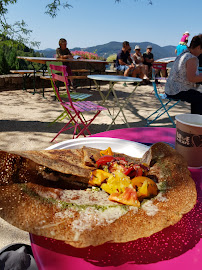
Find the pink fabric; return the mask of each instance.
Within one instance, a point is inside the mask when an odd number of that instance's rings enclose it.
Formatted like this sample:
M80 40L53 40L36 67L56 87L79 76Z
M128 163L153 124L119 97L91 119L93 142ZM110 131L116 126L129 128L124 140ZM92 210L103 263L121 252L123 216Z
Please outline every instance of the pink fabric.
M184 42L188 39L189 35L186 35L186 34L182 36L181 41L182 42Z
M176 129L174 128L162 128L148 127L145 127L141 128L128 128L116 130L111 130L106 132L98 133L90 137L103 137L118 138L127 140L132 141L144 143L154 143L158 141L166 142L174 144L175 143L175 139Z
M34 235L30 235L33 251L39 270L53 270L57 269L64 270L81 270L148 270L180 270L201 269L202 244L200 227L202 208L202 194L201 190L202 174L202 170L191 170L192 176L196 183L198 194L198 201L194 209L187 214L176 224L167 228L160 232L155 234L148 238L139 239L131 242L119 244L113 244L107 243L101 246L78 249L64 243L64 242ZM114 130L93 135L93 137L108 137L117 138L146 143L154 143L160 141L168 142L174 144L175 140L175 129L171 128L154 128L131 128L118 130Z

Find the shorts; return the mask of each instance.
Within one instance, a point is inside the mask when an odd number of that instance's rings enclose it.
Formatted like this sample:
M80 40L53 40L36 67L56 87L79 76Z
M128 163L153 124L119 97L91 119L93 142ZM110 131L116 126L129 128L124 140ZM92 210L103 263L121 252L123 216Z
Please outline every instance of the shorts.
M118 72L119 71L123 71L123 72L127 70L129 67L126 65L120 65L118 66L117 67Z

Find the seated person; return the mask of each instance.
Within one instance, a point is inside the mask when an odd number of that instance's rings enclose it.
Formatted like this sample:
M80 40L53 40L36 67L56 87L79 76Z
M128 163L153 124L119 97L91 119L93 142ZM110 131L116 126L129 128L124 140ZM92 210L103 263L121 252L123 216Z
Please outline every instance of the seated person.
M67 43L66 39L62 38L59 41L59 48L56 49L56 58L63 59L73 59L73 56L70 51L67 47ZM68 63L69 62L63 62L63 65L65 65L67 70L68 75L71 76L72 76L72 72L70 67ZM73 80L70 80L70 83L73 87Z
M152 52L151 54L152 48L152 46L150 45L148 45L146 50L147 51L143 53L143 57L144 59L143 63L145 67L146 76L149 77L151 77L152 65L153 61L154 63L154 58Z
M65 59L73 59L73 57L70 51L67 47L67 43L66 39L62 38L59 41L59 45L60 47L56 49L56 58Z
M116 62L116 67L118 71L122 71L124 72L124 76L128 76L131 75L132 77L136 77L137 71L135 71L135 67L130 56L130 52L127 50L130 50L130 45L128 41L124 41L123 44L122 48L117 55Z
M134 65L135 63L136 68L139 68L140 72L139 76L142 80L143 79L149 80L149 79L146 75L145 65L144 67L143 63L144 59L141 52L141 47L140 49L139 45L136 45L134 50L135 52L132 57L133 61Z
M181 53L176 59L171 69L170 74L167 80L165 87L165 92L167 96L176 100L180 100L185 101L191 104L191 114L198 114L202 115L202 93L197 90L196 82L202 82L202 74L199 74L198 69L199 61L197 57L202 53L202 34L198 35L199 36L194 36L187 50Z

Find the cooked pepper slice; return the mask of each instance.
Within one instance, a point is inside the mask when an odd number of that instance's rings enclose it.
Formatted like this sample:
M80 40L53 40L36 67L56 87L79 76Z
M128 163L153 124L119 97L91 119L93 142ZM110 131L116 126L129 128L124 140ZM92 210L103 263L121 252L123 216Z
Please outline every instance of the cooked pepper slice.
M112 156L113 154L113 153L110 147L109 147L105 150L100 151L100 155L103 156L108 155Z
M102 170L98 169L97 169L93 171L92 170L89 182L90 185L95 185L100 186L102 183L103 182L107 179L108 179L111 174Z
M156 183L148 177L140 176L132 179L132 185L135 189L137 187L138 190L137 193L139 199L142 199L154 196L156 196L158 192L158 189Z

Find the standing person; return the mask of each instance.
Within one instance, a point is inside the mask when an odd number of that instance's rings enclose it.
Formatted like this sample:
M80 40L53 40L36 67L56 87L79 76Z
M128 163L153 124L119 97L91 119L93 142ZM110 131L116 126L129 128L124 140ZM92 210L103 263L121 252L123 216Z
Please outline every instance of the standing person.
M202 34L197 35L193 37L193 38L188 49L179 55L174 62L165 86L165 92L167 96L172 98L176 100L180 100L185 101L191 104L191 114L198 114L202 115L202 94L197 90L196 83L202 82L202 74L199 74L198 69L199 61L197 57L202 53Z
M143 56L141 52L141 49L139 45L136 45L134 50L135 52L132 57L133 61L137 68L138 66L140 69L140 78L147 80L149 80L149 79L146 74L145 66L143 64L144 60Z
M118 71L120 71L124 72L124 76L128 76L131 75L132 77L136 77L137 73L139 70L135 68L135 66L132 62L132 60L130 56L130 52L127 50L130 50L130 45L128 41L124 41L122 45L122 49L118 52L116 60L116 67Z
M154 62L154 58L152 52L151 54L152 48L152 46L150 45L148 45L146 50L147 51L143 53L143 57L144 59L143 63L145 67L146 76L148 77L152 77L151 76L152 63Z
M188 31L186 31L183 35L181 39L179 44L184 45L186 45L188 43L188 39L189 35L190 35Z
M181 54L183 51L187 50L187 46L188 40L186 40L185 43L187 45L179 44L178 45L175 50L175 52L177 55L177 56Z

